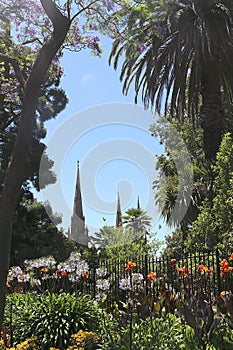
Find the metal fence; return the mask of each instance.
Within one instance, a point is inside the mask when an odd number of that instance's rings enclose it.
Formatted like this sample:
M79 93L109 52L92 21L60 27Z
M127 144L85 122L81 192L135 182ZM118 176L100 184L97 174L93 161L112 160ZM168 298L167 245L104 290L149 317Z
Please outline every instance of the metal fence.
M217 250L214 251L203 253L199 252L195 252L189 255L185 255L176 261L171 262L171 258L159 258L148 256L135 257L132 261L136 263L136 266L132 268L132 272L142 274L144 278L142 284L146 293L151 295L155 298L161 288L176 293L189 289L194 294L201 288L205 293L209 293L211 297L219 295L222 290L233 290L233 270L228 273L222 274L220 263L223 259L228 259L229 266L233 266L233 261L229 260L231 254L221 253ZM103 292L99 286L100 282L108 281L109 285L105 292L108 296L108 302L119 301L124 301L127 297L127 292L119 288L121 280L128 278L128 272L126 268L128 261L127 259L123 260L114 259L110 260L94 260L89 263L89 275L85 285L85 292L90 294L94 298L99 296L99 293ZM150 272L155 272L155 279L150 282L147 277ZM204 265L209 271L201 271L199 265ZM98 276L99 269L105 272L102 277Z

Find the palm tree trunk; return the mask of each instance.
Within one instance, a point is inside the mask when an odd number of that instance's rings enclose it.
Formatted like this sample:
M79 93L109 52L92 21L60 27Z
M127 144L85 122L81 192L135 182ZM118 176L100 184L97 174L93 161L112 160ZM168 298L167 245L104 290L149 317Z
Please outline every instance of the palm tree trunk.
M202 93L201 91L202 98L201 115L202 119L203 139L204 152L207 160L214 159L221 143L224 126L224 122L222 106L221 101L221 86L219 76L219 64L214 61L209 60L204 66L202 72Z

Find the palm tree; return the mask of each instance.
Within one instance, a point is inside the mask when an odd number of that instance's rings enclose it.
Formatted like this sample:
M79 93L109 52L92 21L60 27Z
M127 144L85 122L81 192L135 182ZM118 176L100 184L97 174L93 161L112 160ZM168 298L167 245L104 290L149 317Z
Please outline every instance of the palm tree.
M123 92L127 94L130 86L134 82L136 103L140 92L145 106L147 107L151 104L158 112L170 113L171 117L177 117L181 122L183 118L190 117L195 125L196 118L201 118L201 124L203 131L203 143L206 159L214 159L219 147L224 129L224 120L222 104L224 98L229 105L233 100L233 0L176 0L150 1L144 0L145 4L136 5L125 16L125 25L119 38L114 41L110 58L110 64L113 60L116 69L123 53L125 54L124 61L122 65L120 78L123 82Z
M131 229L136 233L140 233L145 232L150 226L151 228L151 222L152 218L151 217L147 215L146 211L140 208L131 208L126 211L126 215L122 216L123 222L124 223L126 228Z

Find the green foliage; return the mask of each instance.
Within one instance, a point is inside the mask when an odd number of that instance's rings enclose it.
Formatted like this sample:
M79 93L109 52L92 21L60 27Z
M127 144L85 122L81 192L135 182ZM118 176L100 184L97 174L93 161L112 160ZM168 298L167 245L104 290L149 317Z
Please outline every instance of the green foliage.
M158 250L161 244L158 240L153 237L153 234L149 234L145 232L136 232L130 229L126 229L122 227L116 228L112 226L105 226L96 234L92 241L95 245L96 243L99 247L99 257L110 259L120 259L125 260L126 258L131 259L136 256L140 256ZM145 244L145 234L147 237L147 244Z
M122 8L118 14L125 19L120 27L121 31L114 41L110 57L115 69L121 64L120 80L123 81L123 92L127 94L130 88L134 84L136 103L140 94L145 106L151 105L159 113L164 109L167 116L173 115L180 123L189 118L195 126L196 119L202 118L201 128L204 132L204 149L207 159L214 158L220 144L223 127L223 114L222 105L224 98L228 105L232 104L232 92L233 88L230 78L232 70L228 57L233 57L232 43L233 39L231 31L232 25L232 15L230 1L222 0L220 8L218 1L205 0L159 1L144 0L139 3L135 2L131 3L131 7ZM216 35L213 35L213 28L217 28Z
M166 235L165 238L165 247L163 250L162 254L164 257L180 259L182 257L183 253L184 244L183 243L183 235L181 231L177 229L170 235Z
M212 170L214 177L212 188L212 198L207 198L201 207L201 212L189 231L188 237L187 246L193 249L201 249L205 246L210 249L217 246L223 250L231 249L233 243L232 236L232 224L233 202L232 194L233 188L233 142L230 133L227 133L223 139L218 153L216 159L216 163L212 165Z
M71 294L64 294L57 295L53 294L43 295L39 295L28 293L26 294L14 294L7 297L5 316L5 323L8 329L10 326L10 320L11 304L13 307L13 314L14 338L15 342L19 343L28 337L36 336L41 350L48 350L50 346L57 347L64 350L68 344L71 335L81 329L90 330L96 329L98 324L98 307L96 303L91 300L86 296Z
M228 323L223 320L222 320L219 326L218 331L214 333L212 339L212 346L218 350L231 350L233 347L233 333L232 328L229 327Z
M196 343L194 333L190 327L183 324L180 318L170 314L167 315L160 318L149 318L133 325L133 350L176 350L181 349L194 350L198 350L199 348ZM114 342L109 341L109 343L102 346L102 349L123 350L129 350L129 337L130 329L129 326L119 334L119 339L114 338Z
M58 215L54 215L51 208L48 203L46 207L41 203L33 199L28 199L21 202L17 209L12 235L11 258L10 265L21 265L25 259L32 259L44 256L53 255L57 261L61 261L67 259L70 254L74 249L74 243L70 240L60 231L56 228L55 223L59 223L61 219ZM47 213L51 214L49 218ZM52 217L53 222L50 221Z

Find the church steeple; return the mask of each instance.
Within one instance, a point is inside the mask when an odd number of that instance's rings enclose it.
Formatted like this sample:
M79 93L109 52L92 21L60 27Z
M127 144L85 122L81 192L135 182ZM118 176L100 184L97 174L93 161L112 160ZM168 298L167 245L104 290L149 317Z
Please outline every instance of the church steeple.
M82 197L81 190L80 171L79 166L79 162L78 160L77 169L77 174L75 192L73 210L73 214L71 220L71 238L81 245L83 246L87 246L88 244L88 236L87 231L85 227L85 217L83 214Z
M116 221L116 228L120 227L121 225L122 227L122 215L121 211L120 198L119 191L118 193L118 197L117 206Z
M140 204L139 197L138 195L137 204L137 209L141 209Z
M77 173L76 184L75 193L73 210L73 214L80 218L83 221L85 221L85 218L83 214L82 199L81 190L80 177L79 160L77 163Z

